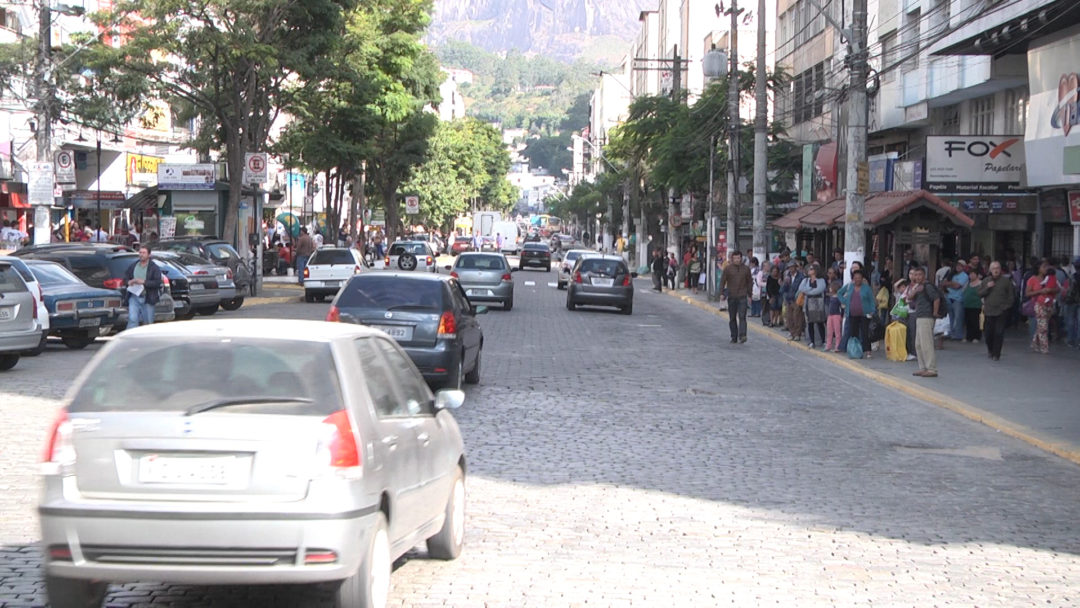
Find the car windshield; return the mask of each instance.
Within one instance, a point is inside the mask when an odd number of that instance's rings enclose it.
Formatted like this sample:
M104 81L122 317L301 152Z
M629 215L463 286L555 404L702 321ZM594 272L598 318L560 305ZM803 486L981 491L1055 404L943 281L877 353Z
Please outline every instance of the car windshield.
M392 245L389 255L400 255L404 253L410 253L416 255L426 255L426 249L423 243L400 243Z
M324 265L337 264L353 265L356 263L351 253L345 249L318 249L313 255L307 265L326 264Z
M61 265L54 263L34 263L29 265L32 272L39 282L45 287L68 285L82 285L85 283Z
M282 415L327 415L341 409L342 399L338 388L339 382L329 345L325 343L272 339L184 336L120 339L111 344L76 392L69 410L75 412L141 411L179 412L227 399L233 406L219 410L223 413L260 413Z
M619 261L599 258L586 258L581 263L580 272L611 277L624 272Z
M441 281L415 279L371 274L356 277L346 284L339 296L336 304L338 308L375 309L383 310L409 308L437 311L442 309L443 286Z
M506 266L502 257L493 255L464 255L459 257L455 265L456 269L471 270L504 270Z
M240 259L240 256L232 246L226 243L211 243L206 245L207 251L216 259L226 260L231 259Z
M9 293L23 292L27 291L25 284L14 268L9 265L0 265L0 294Z
M571 251L566 253L564 258L566 262L571 262L575 261L585 253L580 251Z

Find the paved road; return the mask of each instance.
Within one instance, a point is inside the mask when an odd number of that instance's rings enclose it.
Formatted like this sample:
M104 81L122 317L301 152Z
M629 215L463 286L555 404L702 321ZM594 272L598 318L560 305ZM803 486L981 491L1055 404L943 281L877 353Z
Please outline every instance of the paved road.
M594 606L849 605L1067 606L1080 604L1080 468L948 412L873 385L819 358L763 340L731 346L716 317L671 298L640 291L632 318L605 311L565 311L563 293L548 286L555 274L516 272L517 298L513 312L493 311L482 318L486 336L483 378L458 414L470 457L468 544L460 560L450 563L428 561L419 549L402 560L393 577L393 606ZM0 430L0 605L43 605L33 512L34 465L48 424L63 391L89 355L56 348L2 376L0 404L6 423ZM169 587L147 584L113 587L109 606L318 606L310 589ZM321 318L329 305L300 302L243 308L237 316Z

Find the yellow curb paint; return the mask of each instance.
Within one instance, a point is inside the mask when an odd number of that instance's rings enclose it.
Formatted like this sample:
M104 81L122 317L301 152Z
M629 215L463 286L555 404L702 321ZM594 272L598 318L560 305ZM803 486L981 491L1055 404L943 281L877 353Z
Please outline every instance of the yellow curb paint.
M919 385L904 382L892 376L861 366L846 358L833 356L823 352L807 348L798 342L788 340L774 331L748 323L748 328L757 334L766 336L778 342L798 349L838 365L874 381L891 387L917 399L948 410L974 421L981 423L1009 436L1027 443L1076 464L1080 464L1080 449L1076 446L1050 437L969 404ZM727 313L692 297L667 291L666 295L677 298L706 312L728 319Z

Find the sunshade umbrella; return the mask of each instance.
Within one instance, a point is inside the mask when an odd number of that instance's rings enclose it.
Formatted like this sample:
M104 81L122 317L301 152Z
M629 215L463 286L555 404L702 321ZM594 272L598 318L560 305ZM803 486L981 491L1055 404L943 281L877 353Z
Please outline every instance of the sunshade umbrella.
M277 215L276 220L282 224L291 236L298 237L301 225L300 218L291 212L282 212Z

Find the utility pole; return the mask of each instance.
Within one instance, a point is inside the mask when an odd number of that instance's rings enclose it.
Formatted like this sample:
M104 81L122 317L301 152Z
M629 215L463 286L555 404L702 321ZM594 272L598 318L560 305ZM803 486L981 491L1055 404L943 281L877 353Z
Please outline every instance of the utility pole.
M739 106L738 49L737 39L738 17L741 11L737 9L736 1L732 0L731 5L727 12L731 18L729 36L730 41L729 70L729 89L728 96L730 129L729 162L727 185L727 235L726 258L730 259L732 252L738 249L737 237L739 214L737 194L739 147L739 129L740 123Z
M867 138L867 94L866 90L867 72L867 0L852 0L852 32L848 58L849 80L848 95L849 108L848 115L848 147L846 173L845 239L844 243L846 267L844 282L850 281L850 270L853 261L865 262L865 240L864 219L865 193L862 189L868 179L868 168L866 164Z
M672 99L678 102L681 86L681 60L678 49L678 45L674 45L672 76Z
M755 112L754 171L753 216L753 255L764 263L767 255L766 218L767 188L767 110L766 69L766 33L765 28L766 0L758 0L757 29L757 50L755 92L756 105Z
M35 75L37 94L36 158L38 162L52 162L52 140L51 117L52 91L49 82L49 73L51 66L51 14L48 0L40 0L39 17L37 69ZM51 239L50 205L35 205L34 210L34 244L48 244Z

